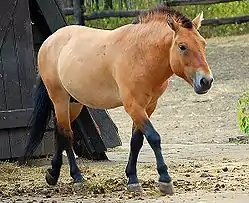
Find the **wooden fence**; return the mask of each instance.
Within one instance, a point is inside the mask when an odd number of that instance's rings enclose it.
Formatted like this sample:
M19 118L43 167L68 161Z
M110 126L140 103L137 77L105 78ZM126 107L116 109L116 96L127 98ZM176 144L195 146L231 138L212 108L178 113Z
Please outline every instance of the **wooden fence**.
M76 19L76 24L85 25L85 21L114 17L122 18L133 17L137 16L140 12L145 11L146 10L111 10L95 11L88 15L83 14L85 13L84 0L73 0L73 5L75 6L68 8L63 8L63 13L66 15L74 15L75 21ZM235 24L239 24L249 22L249 15L244 15L246 16L229 17L225 18L211 19L204 19L202 23L202 25L216 25ZM170 1L166 1L168 5L173 7L175 6L196 5L205 5L212 4L225 3L239 1L243 1L241 0L174 0Z

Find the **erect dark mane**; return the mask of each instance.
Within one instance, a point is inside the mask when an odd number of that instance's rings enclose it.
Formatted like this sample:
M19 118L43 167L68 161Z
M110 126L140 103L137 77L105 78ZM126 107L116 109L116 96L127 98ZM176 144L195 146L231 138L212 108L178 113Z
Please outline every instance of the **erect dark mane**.
M144 23L146 23L152 21L164 21L166 22L167 15L169 15L175 19L182 27L191 29L193 27L192 22L191 20L184 15L178 11L177 11L173 9L166 5L168 4L163 3L151 8L148 11L140 13L140 14L133 22L133 24Z

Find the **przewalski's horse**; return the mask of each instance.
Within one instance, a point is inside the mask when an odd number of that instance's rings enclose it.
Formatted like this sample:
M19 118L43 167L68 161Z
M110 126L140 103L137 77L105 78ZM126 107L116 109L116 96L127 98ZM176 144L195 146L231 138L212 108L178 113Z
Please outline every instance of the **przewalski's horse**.
M38 56L38 70L40 75L35 97L35 105L32 122L31 135L31 143L42 138L51 112L54 110L57 122L56 137L56 151L51 162L52 168L47 170L46 179L48 184L55 185L58 180L62 163L62 151L66 150L70 166L70 173L75 183L82 183L83 179L75 159L71 143L73 136L71 125L72 121L79 115L83 105L95 108L111 109L122 105L133 121L134 125L131 138L129 159L126 169L126 174L128 178L128 190L133 191L141 190L137 176L136 165L139 152L143 144L144 135L155 154L159 177L159 189L165 194L173 194L173 188L171 178L161 152L160 136L153 126L149 119L156 107L159 98L168 86L168 80L174 73L182 78L193 87L195 92L199 94L206 93L211 87L213 80L212 74L207 62L205 54L206 41L198 32L202 19L201 13L192 21L180 13L164 5L159 5L140 15L134 24L129 24L110 31L74 25L61 28L49 37L41 46ZM79 103L69 102L71 97Z

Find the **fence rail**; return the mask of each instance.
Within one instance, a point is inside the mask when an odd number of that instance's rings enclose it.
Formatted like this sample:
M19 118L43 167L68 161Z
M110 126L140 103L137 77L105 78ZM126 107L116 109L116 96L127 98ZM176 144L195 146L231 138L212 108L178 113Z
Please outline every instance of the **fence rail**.
M83 22L87 21L114 17L121 18L134 17L138 15L142 12L147 10L111 10L95 11L88 15L85 15L82 3L84 1L80 0L74 0L74 7L72 8L63 8L63 13L66 15L74 15L75 18L78 25L79 24L84 25L85 23ZM203 20L202 25L216 25L235 24L239 24L249 22L249 15L244 15L246 16L229 17L225 18L211 19L207 19ZM205 5L212 4L227 3L231 2L242 1L243 0L172 0L174 1L169 1L166 3L170 6L174 6L195 5Z
M193 5L206 5L211 4L226 3L231 2L240 1L242 0L175 0L171 1L167 1L167 4L170 6L176 6Z

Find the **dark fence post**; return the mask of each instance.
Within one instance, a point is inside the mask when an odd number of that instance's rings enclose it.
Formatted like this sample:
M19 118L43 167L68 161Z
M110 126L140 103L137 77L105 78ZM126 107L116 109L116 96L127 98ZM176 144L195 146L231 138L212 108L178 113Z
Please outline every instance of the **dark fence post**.
M76 24L81 25L85 25L84 18L84 12L82 7L84 7L84 0L73 0L74 13L74 17L76 22Z

